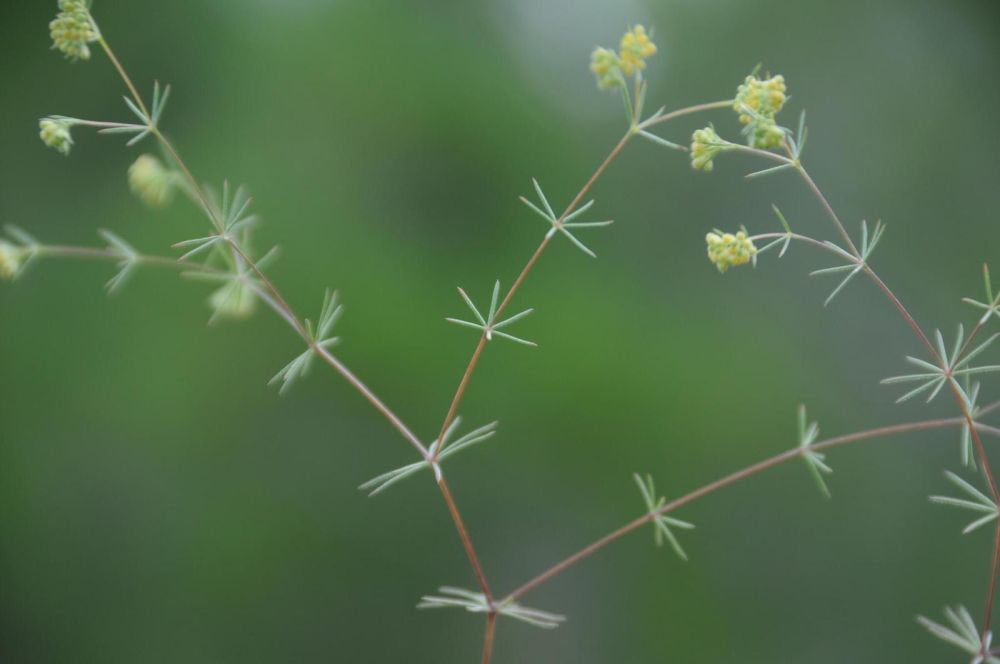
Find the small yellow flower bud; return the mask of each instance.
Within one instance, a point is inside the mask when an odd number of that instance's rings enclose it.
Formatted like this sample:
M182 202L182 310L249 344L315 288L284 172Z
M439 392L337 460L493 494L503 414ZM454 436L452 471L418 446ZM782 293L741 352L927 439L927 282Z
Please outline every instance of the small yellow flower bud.
M645 59L657 53L657 47L651 40L645 29L642 25L637 25L623 36L620 45L619 55L622 71L627 75L631 75L637 71L645 68Z
M55 48L64 53L66 57L74 61L81 59L86 60L90 59L90 50L88 44L99 39L100 35L89 11L88 4L85 0L59 0L60 13L50 23L50 34Z
M39 123L40 129L40 138L46 145L53 148L64 155L68 155L73 144L70 129L75 123L68 119L51 117L42 119Z
M209 303L214 311L214 317L234 319L244 319L252 315L256 307L256 296L251 287L243 279L233 279L212 294L209 299Z
M166 207L171 201L174 194L176 178L175 173L165 168L158 158L144 153L129 167L128 174L129 185L134 194L151 207L158 208Z
M719 153L728 149L728 143L720 138L712 126L694 131L690 150L692 167L698 170L712 171L713 166L713 160Z
M779 75L763 80L752 75L746 77L744 83L739 86L734 103L734 109L739 115L740 122L748 127L744 131L748 138L748 144L756 148L767 149L780 147L784 141L784 132L776 123L775 117L782 109L786 100L786 86L783 76Z
M8 242L0 240L0 279L11 280L15 277L22 267L25 252L22 248Z
M741 230L735 234L725 233L720 236L718 233L707 233L706 238L708 258L718 269L721 274L731 267L743 265L751 261L758 251L746 232Z
M590 70L595 74L599 89L604 90L623 86L624 84L618 56L615 52L609 49L598 47L592 53Z

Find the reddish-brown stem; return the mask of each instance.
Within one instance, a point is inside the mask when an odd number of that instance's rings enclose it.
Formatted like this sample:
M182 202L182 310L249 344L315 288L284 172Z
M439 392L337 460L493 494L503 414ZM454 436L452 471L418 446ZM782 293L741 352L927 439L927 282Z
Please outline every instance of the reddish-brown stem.
M963 397L954 382L950 381L951 389L961 408L964 420L969 427L979 460L988 483L994 504L1000 507L1000 494L989 461L987 454L976 425ZM997 584L998 574L1000 570L1000 521L995 526L993 549L987 595L985 605L981 639L985 642L991 622Z
M496 613L492 612L487 615L487 621L484 636L483 643L482 664L489 664L491 660L495 633L496 619Z
M491 607L494 603L494 599L482 568L463 520L444 477L442 474L438 480L438 485L451 516L475 575L479 586Z
M505 597L504 602L515 601L578 562L649 522L657 515L667 513L718 490L801 456L802 448L793 448L723 477L669 502L655 512L646 514L590 544L522 585ZM883 437L896 434L953 427L965 423L962 416L886 426L828 439L811 445L810 449L817 451L864 440Z
M451 424L467 388L480 356L487 342L486 331L484 331L468 364L458 387L452 399L439 433L438 440L442 440L445 432ZM620 140L579 191L556 222L557 227L572 212L608 167L621 152L634 133L631 128ZM499 304L494 317L498 317L510 302L550 242L552 235L546 234ZM441 455L443 445L439 445L435 455Z
M726 108L732 104L732 99L695 105L675 110L664 114L630 128L578 192L557 220L558 226L580 203L596 182L620 153L633 135L642 129L680 117L710 110ZM468 364L458 387L452 399L440 430L438 439L441 440L454 419L487 340L484 332ZM509 304L549 243L552 236L547 234L539 245L499 304L494 316L498 317ZM440 455L443 446L439 446L435 454Z
M98 40L102 48L122 79L137 104L148 119L150 114L141 96L124 68L102 35Z
M964 422L968 425L994 504L1000 506L1000 492L991 469L988 458L973 417L960 390L952 377L953 366L948 366L948 358L942 357L902 302L865 261L867 257L860 255L851 241L838 217L821 191L803 166L798 164L798 171L849 244L855 254L864 266L865 271L894 306L920 341L924 344L949 381L950 389L961 411ZM982 631L984 641L990 626L998 575L1000 571L1000 520L995 527L994 545ZM958 355L950 360L953 364L958 361ZM978 331L981 325L977 325L974 334ZM964 352L965 345L958 353Z
M901 316L917 337L925 346L933 359L939 364L943 366L945 359L941 357L938 351L907 309L893 292L869 266L865 263L865 271L877 286L895 307Z
M861 258L861 255L843 224L823 193L813 180L806 170L799 165L798 170L799 173L832 220L837 229L847 244L851 251L856 257Z

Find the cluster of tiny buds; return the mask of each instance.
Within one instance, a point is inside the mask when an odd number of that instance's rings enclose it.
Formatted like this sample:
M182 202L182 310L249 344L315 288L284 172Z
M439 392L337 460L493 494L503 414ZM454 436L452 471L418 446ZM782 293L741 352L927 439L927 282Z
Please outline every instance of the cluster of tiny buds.
M63 53L71 60L88 60L90 56L90 50L88 44L96 41L100 38L100 34L91 16L88 4L85 0L59 0L58 4L60 12L50 23L50 33L54 47Z
M25 256L25 250L21 247L19 247L6 241L0 240L0 279L11 281L18 273L22 267Z
M75 122L71 119L59 117L49 117L41 119L39 123L40 129L40 138L46 145L56 150L64 155L69 155L73 142L70 129L74 126Z
M177 183L177 173L166 168L160 160L151 155L143 154L128 168L128 179L130 187L134 194L150 207L159 208L166 207L172 201Z
M739 115L740 122L747 126L745 132L748 137L748 144L756 148L766 149L780 147L784 140L784 132L776 123L776 115L784 106L786 99L786 86L783 76L778 75L762 80L751 74L738 89L734 102L734 109Z
M720 273L726 272L730 267L743 265L749 263L758 251L744 229L734 234L730 233L712 232L708 233L706 237L708 259L718 268Z
M721 152L729 148L729 142L722 140L711 125L693 132L690 151L692 167L698 170L712 171L713 167L713 159Z
M738 114L740 122L745 125L743 132L747 137L749 146L760 149L771 149L780 147L785 141L785 130L776 124L776 116L782 109L787 99L785 82L783 76L778 75L762 80L751 74L738 88L733 107ZM718 136L713 127L710 126L693 132L690 152L692 167L698 170L711 171L713 167L713 160L719 153L732 148L732 144Z
M646 67L646 60L658 51L650 36L642 25L638 25L626 32L622 38L618 52L608 48L598 47L591 54L591 70L595 75L599 89L603 90L625 86L625 76L632 76Z

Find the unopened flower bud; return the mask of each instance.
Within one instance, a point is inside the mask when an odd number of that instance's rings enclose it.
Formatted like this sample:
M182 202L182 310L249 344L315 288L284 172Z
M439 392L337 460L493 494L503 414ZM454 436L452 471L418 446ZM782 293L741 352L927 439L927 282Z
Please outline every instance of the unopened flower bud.
M627 75L631 75L635 72L645 68L645 60L657 52L657 47L651 40L645 29L642 25L637 25L623 36L620 45L619 55L622 71Z
M692 167L699 170L711 171L713 167L713 160L719 153L728 149L728 143L720 138L712 126L694 131L690 150Z
M88 44L98 40L100 35L90 13L87 2L83 0L59 0L60 13L50 23L50 33L54 47L65 54L67 58L75 61L81 59L86 60L90 59L90 50Z
M42 119L39 123L41 140L48 146L56 150L64 155L68 155L73 144L70 129L75 123L71 120L64 118L51 117Z
M6 241L0 240L0 279L11 281L18 273L22 267L25 255L24 249Z
M719 234L714 232L706 234L707 254L709 259L718 269L721 274L731 267L743 265L751 261L758 251L745 231L742 230L734 234L730 233Z
M129 167L128 174L129 183L133 192L150 207L161 208L167 206L172 200L175 189L176 177L175 173L165 168L158 158L144 153Z

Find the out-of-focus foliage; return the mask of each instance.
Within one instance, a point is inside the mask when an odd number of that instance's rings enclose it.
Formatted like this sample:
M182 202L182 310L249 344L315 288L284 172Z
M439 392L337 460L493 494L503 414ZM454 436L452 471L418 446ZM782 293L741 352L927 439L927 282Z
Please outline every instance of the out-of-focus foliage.
M790 117L809 109L809 168L849 226L880 217L890 228L873 260L927 329L976 314L959 301L981 289L981 264L998 256L1000 16L991 2L844 1L438 2L271 0L97 3L100 26L145 92L159 79L175 90L163 126L203 180L248 182L263 220L261 244L283 246L273 276L300 311L311 310L329 285L345 305L337 353L428 441L434 440L475 339L442 319L456 313L455 285L511 282L545 231L517 199L537 176L554 208L564 206L624 131L620 101L596 91L588 60L595 44L614 44L628 24L654 28L658 54L646 70L650 109L726 99L758 61L788 80ZM420 474L373 501L355 488L368 477L416 461L411 448L335 375L318 368L283 399L265 387L269 376L301 348L286 328L260 310L251 320L205 328L211 286L144 271L112 300L101 289L113 266L53 261L29 265L14 284L0 284L0 659L15 662L467 662L476 659L483 621L464 612L415 612L418 599L437 585L473 587L474 581L429 474ZM449 477L493 584L503 593L571 551L640 514L630 474L650 471L666 499L797 443L793 411L803 400L828 435L927 416L927 405L895 400L877 381L921 350L876 290L858 280L824 310L828 284L805 277L818 259L806 247L721 277L704 256L706 228L773 228L772 202L803 232L832 238L820 209L790 174L744 182L751 159L728 154L707 177L684 156L635 140L592 193L614 225L586 237L597 259L556 241L511 306L536 308L516 329L540 348L491 343L462 406L467 421L502 423L492 443L448 461ZM951 654L913 623L948 603L979 607L988 561L988 528L956 540L956 514L927 504L943 466L958 464L957 430L863 444L827 454L837 470L833 501L823 500L800 467L780 468L685 508L687 564L662 554L638 533L524 598L569 619L552 633L504 620L497 633L496 661L650 661L941 662ZM118 78L94 48L89 63L70 63L48 47L55 2L13 2L0 6L0 222L16 224L44 241L89 244L106 227L149 254L206 231L202 217L179 200L166 211L151 210L129 193L128 169L138 156L113 139L78 130L68 158L40 145L38 119L52 113L129 122ZM660 134L680 144L711 120L723 135L736 136L741 124L729 109L664 125ZM954 405L939 399L931 412L952 416Z

